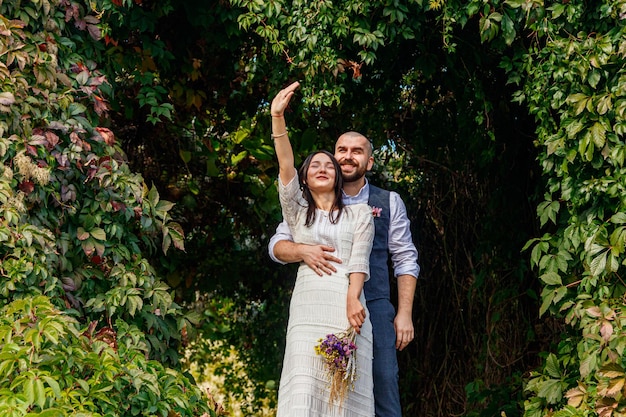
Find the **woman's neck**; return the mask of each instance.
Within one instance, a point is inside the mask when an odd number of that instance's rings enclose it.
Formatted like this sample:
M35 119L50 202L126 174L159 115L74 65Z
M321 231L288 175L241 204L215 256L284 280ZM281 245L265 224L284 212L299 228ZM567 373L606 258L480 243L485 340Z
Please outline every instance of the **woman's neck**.
M324 193L320 193L310 192L315 202L316 208L326 211L330 211L333 207L334 202L335 200L335 196L333 192Z

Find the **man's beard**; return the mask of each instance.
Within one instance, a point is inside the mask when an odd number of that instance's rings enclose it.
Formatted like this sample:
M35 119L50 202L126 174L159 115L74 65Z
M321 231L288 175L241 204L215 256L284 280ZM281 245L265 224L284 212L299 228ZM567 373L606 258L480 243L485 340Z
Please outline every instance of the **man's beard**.
M348 174L346 173L342 170L342 175L344 183L348 182L346 183L354 182L361 179L365 174L366 170L362 168L357 164L356 164L349 162L345 162L341 164L341 166L345 165L349 165L354 167L355 168L353 172Z

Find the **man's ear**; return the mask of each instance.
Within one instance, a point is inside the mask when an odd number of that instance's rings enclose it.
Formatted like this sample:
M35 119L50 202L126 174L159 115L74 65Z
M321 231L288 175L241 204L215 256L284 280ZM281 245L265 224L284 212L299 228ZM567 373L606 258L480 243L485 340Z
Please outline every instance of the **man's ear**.
M370 156L368 159L367 167L367 171L370 171L373 167L374 163L374 159L373 156Z

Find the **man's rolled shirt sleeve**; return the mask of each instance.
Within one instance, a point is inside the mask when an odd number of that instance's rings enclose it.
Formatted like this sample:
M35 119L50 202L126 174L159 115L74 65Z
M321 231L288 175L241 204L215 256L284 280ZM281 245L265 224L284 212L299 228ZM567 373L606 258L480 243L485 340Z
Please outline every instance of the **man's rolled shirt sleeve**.
M397 192L391 192L390 201L391 214L388 245L394 270L394 274L396 277L400 275L410 275L416 278L419 276L420 268L418 262L418 253L412 238L410 226L410 221L407 215L406 206Z
M277 226L277 228L275 233L272 237L269 242L268 247L269 256L273 261L283 265L288 264L280 260L275 256L274 252L274 248L276 244L280 241L287 240L293 242L293 237L287 224L284 220Z

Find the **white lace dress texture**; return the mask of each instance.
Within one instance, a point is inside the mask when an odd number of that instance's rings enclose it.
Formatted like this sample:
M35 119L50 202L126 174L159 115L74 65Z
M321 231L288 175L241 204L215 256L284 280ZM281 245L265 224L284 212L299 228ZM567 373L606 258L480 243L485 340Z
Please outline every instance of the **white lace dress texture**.
M357 377L354 391L349 391L341 407L329 405L329 388L325 372L323 358L315 353L314 346L328 334L345 331L349 326L346 310L346 299L350 272L365 272L369 279L369 259L374 231L374 226L371 208L365 204L346 205L338 223L332 225L327 212L317 209L315 223L310 227L305 226L306 212L306 201L302 198L297 177L284 187L279 180L279 194L284 218L289 224L295 243L322 244L334 247L337 251L334 255L342 260L343 264L336 264L337 273L320 277L303 262L299 267L290 305L285 352L278 396L277 417L374 417L373 379L372 374L372 330L368 311L366 320L356 340L357 348ZM361 302L365 308L365 299L362 292Z

